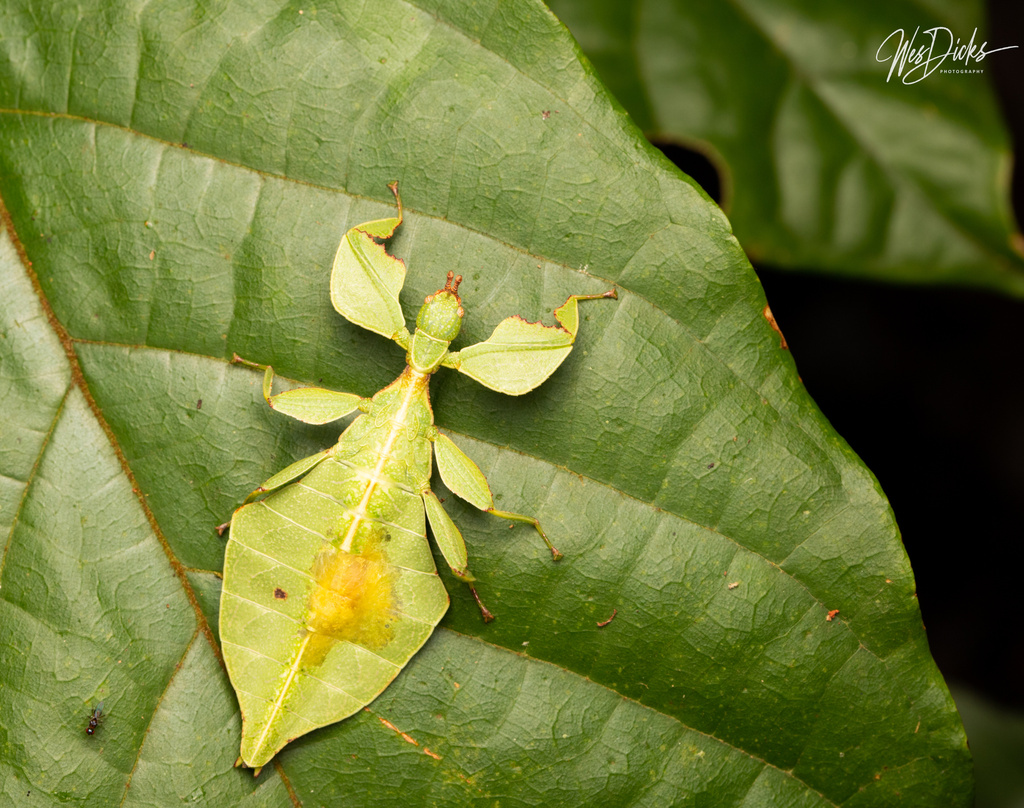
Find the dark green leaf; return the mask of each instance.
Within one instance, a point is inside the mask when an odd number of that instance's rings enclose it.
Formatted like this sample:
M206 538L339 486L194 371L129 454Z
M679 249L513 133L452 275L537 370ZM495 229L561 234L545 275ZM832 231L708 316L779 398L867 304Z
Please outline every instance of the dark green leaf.
M895 38L880 52L888 35L903 28L908 42L919 27L914 50L932 41L924 32L938 25L966 46L976 28L975 47L988 40L987 50L1023 44L985 30L979 2L928 4L909 2L820 3L813 0L747 0L737 3L685 3L672 0L551 0L552 9L562 18L638 125L658 141L686 144L707 154L718 169L725 191L724 205L751 259L777 266L837 272L858 277L909 282L973 284L1024 296L1024 240L1013 219L1009 198L1012 154L987 75L935 73L917 83L905 84L884 59L899 44ZM995 53L980 62L948 59L938 69L988 71L1004 54ZM934 53L937 57L952 43L940 32Z
M516 804L967 805L971 765L958 715L927 649L909 566L891 512L874 479L813 405L764 313L763 292L721 212L656 153L614 106L557 21L538 3L262 5L6 6L0 19L0 189L16 248L2 241L2 506L7 535L0 591L0 780L14 804L289 804ZM462 273L467 319L457 348L486 338L504 316L545 317L571 293L598 293L618 284L620 300L585 303L576 349L539 391L513 400L442 370L434 383L436 418L488 475L498 508L538 515L566 558L556 566L530 526L515 528L447 499L496 622L484 626L464 586L446 576L454 604L442 628L369 711L293 743L258 780L233 769L240 723L215 642L216 583L224 546L213 530L258 482L336 439L337 426L311 428L271 412L262 401L260 373L228 364L233 351L298 380L369 396L400 372L401 351L338 317L329 304L329 263L348 226L392 213L388 181L400 180L408 217L390 246L410 267L402 302L408 318L449 269ZM90 711L102 699L106 718L94 737L84 734Z

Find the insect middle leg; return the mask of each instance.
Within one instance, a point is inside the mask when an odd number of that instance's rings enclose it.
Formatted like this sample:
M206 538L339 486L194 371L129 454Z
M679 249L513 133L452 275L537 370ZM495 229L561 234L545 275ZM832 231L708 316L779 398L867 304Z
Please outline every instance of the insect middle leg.
M438 468L443 481L453 493L481 510L501 518L531 524L537 531L551 552L554 561L558 561L563 557L561 552L553 545L542 528L538 519L519 513L497 510L487 480L479 468L449 437L435 430L432 437Z
M497 510L492 508L486 510L486 512L503 519L531 524L537 531L551 552L554 561L558 561L562 559L563 555L551 542L542 528L538 519L526 515L510 512Z

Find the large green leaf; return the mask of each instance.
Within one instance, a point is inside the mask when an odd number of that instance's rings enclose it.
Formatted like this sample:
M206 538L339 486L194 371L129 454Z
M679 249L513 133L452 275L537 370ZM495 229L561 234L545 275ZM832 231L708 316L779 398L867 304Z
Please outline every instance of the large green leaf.
M919 27L924 32L939 25L967 44L977 26L976 47L989 40L988 50L1024 43L985 33L980 1L921 3L914 0L820 3L815 0L737 0L729 3L681 3L679 0L551 0L550 5L572 31L611 89L646 133L661 141L687 142L708 153L726 180L725 206L751 258L778 266L840 273L890 281L974 284L1024 296L1024 237L1016 229L1009 201L1011 149L986 75L936 72L916 83L905 84L887 61L899 38L882 43L899 28L909 41ZM977 62L946 60L939 69L989 71L999 52ZM914 41L914 50L932 41L923 32ZM945 51L946 33L940 33L935 55Z
M393 3L80 6L6 3L0 15L0 188L10 227L0 243L3 425L0 516L9 527L0 582L0 781L13 804L176 804L181 798L212 805L530 804L968 805L971 767L959 717L927 650L910 569L890 510L874 479L812 404L766 315L760 286L719 209L653 150L605 93L558 22L538 2ZM329 303L330 260L347 227L393 211L387 182L400 180L407 219L390 246L410 267L402 302L407 318L450 268L462 274L467 319L457 348L485 338L504 316L549 317L567 295L619 287L620 300L587 304L573 355L536 393L511 400L442 369L434 383L436 417L490 478L498 508L536 513L566 558L556 565L533 533L446 501L467 539L479 590L499 619L486 626L462 584L445 578L454 603L440 630L369 711L290 744L258 780L233 769L240 725L214 637L223 543L212 530L261 479L334 441L337 428L305 426L268 410L257 372L228 364L232 351L302 381L370 395L400 372L401 350L339 318ZM93 738L84 733L90 709L102 699L106 718Z

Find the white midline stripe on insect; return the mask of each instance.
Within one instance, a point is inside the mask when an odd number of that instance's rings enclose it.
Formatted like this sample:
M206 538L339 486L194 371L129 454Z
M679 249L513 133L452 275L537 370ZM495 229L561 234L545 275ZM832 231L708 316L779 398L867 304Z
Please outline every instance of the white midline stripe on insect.
M364 480L370 478L371 472L367 471L364 467L351 462L342 458L335 457L334 461L340 465L350 469L354 474ZM419 493L412 488L390 477L382 477L381 482L386 483L388 487L392 487L413 495L419 498ZM393 419L387 419L391 422L394 423Z
M399 410L392 422L387 439L381 451L377 465L367 483L367 487L361 501L353 514L354 518L340 549L344 552L350 552L352 543L359 525L366 516L366 509L370 498L382 475L383 467L389 456L399 431L405 424L405 419L414 396L418 393L419 383L424 380L425 375L410 369L412 377ZM299 671L304 650L312 635L308 632L294 656L285 680L280 688L267 719L266 725L256 745L257 752L262 747L272 724L280 710L292 682Z
M387 439L380 453L377 465L367 483L367 487L361 500L354 513L354 517L340 549L346 553L351 552L351 546L361 521L366 517L366 509L373 492L381 478L383 468L390 455L391 450L399 432L405 425L405 420L414 395L419 392L419 383L427 376L410 368L411 378L400 408L392 422Z
M274 700L263 731L260 736L255 747L254 754L262 748L272 725L283 704L284 699L299 669L304 650L309 641L312 634L307 632L295 654L286 679L283 684L278 690L278 697Z

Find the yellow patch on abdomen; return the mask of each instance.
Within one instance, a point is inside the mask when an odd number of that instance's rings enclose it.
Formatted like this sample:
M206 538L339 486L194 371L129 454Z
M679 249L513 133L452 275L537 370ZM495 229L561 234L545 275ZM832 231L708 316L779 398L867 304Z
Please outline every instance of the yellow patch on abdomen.
M312 636L306 649L304 663L313 666L321 664L335 641L348 641L375 651L383 647L393 638L394 602L393 572L378 547L379 542L376 536L364 543L360 553L346 553L331 546L318 556L312 569L313 585L307 609L306 629Z

